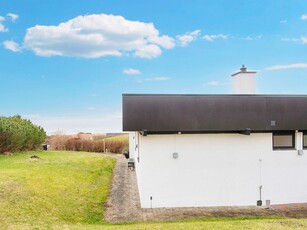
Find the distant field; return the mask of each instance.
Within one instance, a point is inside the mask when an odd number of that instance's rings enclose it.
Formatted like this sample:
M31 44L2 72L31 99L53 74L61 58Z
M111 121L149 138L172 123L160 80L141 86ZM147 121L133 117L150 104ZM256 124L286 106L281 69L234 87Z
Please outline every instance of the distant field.
M129 135L128 134L124 134L124 135L115 136L113 137L109 137L105 138L106 140L115 141L128 141L129 139Z
M121 229L217 229L307 229L307 219L250 218L220 219L204 219L169 222L150 222L123 224L113 224L105 223L103 219L104 208L104 204L107 198L111 181L113 168L115 160L111 158L107 158L97 153L54 151L49 151L45 152L31 152L7 156L0 155L0 229ZM36 155L40 157L39 159L30 159L31 155Z

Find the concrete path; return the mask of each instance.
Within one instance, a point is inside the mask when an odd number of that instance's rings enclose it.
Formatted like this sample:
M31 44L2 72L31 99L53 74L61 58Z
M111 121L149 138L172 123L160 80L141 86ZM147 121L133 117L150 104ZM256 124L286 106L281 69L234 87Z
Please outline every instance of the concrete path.
M106 205L105 220L108 222L117 223L143 221L158 221L175 220L197 218L204 218L209 217L213 218L218 217L252 217L259 216L284 217L307 218L307 204L302 204L282 205L272 206L269 208L252 206L248 207L214 207L192 208L165 208L143 209L140 208L139 196L138 192L135 172L128 169L127 164L127 159L122 155L116 155L117 161L114 171L113 183L110 195Z
M116 155L117 161L114 170L114 174L112 183L112 187L109 198L106 204L105 220L109 222L124 222L139 221L142 216L142 212L140 207L139 196L138 192L135 172L128 169L127 164L127 159L122 155Z

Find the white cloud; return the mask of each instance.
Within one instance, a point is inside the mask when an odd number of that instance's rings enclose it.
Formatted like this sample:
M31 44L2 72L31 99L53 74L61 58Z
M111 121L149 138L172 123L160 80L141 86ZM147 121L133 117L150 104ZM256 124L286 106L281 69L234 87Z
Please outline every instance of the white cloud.
M157 37L159 36L153 37L149 37L149 41L151 42L159 45L166 49L170 49L174 47L175 45L174 39L168 36L162 35L164 36Z
M282 41L291 41L291 39L289 38L281 38Z
M3 42L4 47L7 49L12 51L13 52L20 52L21 50L21 48L18 43L17 43L13 41L7 40Z
M244 40L251 41L255 40L260 39L264 36L262 35L252 36L248 35L250 36L246 36L245 38L241 38Z
M281 20L280 22L281 24L285 24L289 21L285 20Z
M301 42L303 44L307 44L307 36L302 36L299 38L283 38L280 40L288 42L290 41L291 43L291 41L294 42Z
M142 83L140 82L149 81L167 81L171 79L168 77L160 76L162 77L154 77L142 79L137 79L139 80L136 82Z
M0 16L0 32L7 32L8 30L3 24L3 23L5 20L6 19L2 16Z
M286 69L301 68L307 68L307 63L296 63L294 64L283 65L279 65L271 66L264 69L266 70L281 70Z
M301 17L301 20L307 20L307 13L305 15L304 13Z
M9 13L5 16L9 17L12 22L14 22L20 17L16 14L12 13Z
M245 40L250 40L248 41L254 40L254 38L250 36L245 37Z
M79 16L56 26L48 26L38 25L28 28L24 40L24 47L33 51L36 55L49 57L50 56L63 56L89 58L97 58L105 56L120 56L124 54L131 53L138 57L147 58L152 58L160 56L162 52L161 48L169 49L175 47L174 39L166 35L160 36L158 30L154 27L153 23L147 23L136 21L130 21L121 16L108 15L104 14L93 14L91 15Z
M211 82L207 82L206 85L214 86L218 86L222 84L218 81L209 81Z
M162 51L159 46L158 46L154 44L148 44L150 45L143 46L137 49L136 53L135 51L135 56L143 58L153 58L157 57L161 55Z
M169 77L153 77L155 78L150 78L144 79L147 81L166 81L170 79Z
M141 71L137 69L129 68L128 69L124 69L123 72L124 74L129 75L137 75L141 74Z
M298 38L283 38L280 40L284 41L289 42L287 41L299 42L302 40Z
M181 35L177 35L176 37L178 41L180 46L184 47L186 46L193 41L195 41L197 39L201 32L200 30L195 30L195 31L184 33L186 34Z
M204 35L202 38L207 41L213 41L217 39L227 39L228 37L228 35L221 34L218 34L214 35Z
M301 38L299 40L304 44L306 44L307 42L307 37L301 36Z

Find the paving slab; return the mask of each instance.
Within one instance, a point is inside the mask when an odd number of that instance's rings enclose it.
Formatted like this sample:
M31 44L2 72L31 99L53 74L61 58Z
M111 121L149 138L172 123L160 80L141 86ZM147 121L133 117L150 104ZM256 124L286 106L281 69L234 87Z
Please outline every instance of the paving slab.
M167 208L141 209L140 202L135 171L131 171L127 166L127 159L122 155L114 155L117 160L115 167L110 195L105 205L106 209L104 218L107 222L116 223L132 222L151 221L171 221L184 219L207 218L232 217L282 217L307 218L307 203L301 204L273 205L269 207L246 206L242 207L211 207Z

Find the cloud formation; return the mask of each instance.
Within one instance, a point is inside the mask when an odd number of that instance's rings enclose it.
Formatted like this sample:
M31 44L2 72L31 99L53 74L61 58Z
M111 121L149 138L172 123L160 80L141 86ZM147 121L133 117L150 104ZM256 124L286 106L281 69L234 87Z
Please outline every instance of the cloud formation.
M301 17L301 20L307 20L307 13L305 15L304 13Z
M299 38L283 38L280 40L287 42L291 41L294 42L299 42L303 44L307 44L307 36L302 36Z
M136 50L135 55L135 56L143 58L154 58L160 56L162 53L162 51L158 45L152 44L148 44L150 45L143 46Z
M129 68L128 69L124 69L123 72L124 74L129 75L137 75L141 74L141 71L137 69Z
M307 68L307 63L296 63L294 64L283 65L279 65L271 66L264 69L266 70L281 70L286 69L301 68Z
M19 17L19 15L13 13L9 13L5 16L9 17L12 22L15 22Z
M0 16L0 32L6 32L9 30L4 26L3 22L5 21L5 18L2 16Z
M141 79L138 79L137 82L142 83L140 82L153 81L167 81L171 79L168 77L162 76L160 77L153 77Z
M307 44L307 37L301 36L301 38L299 39L303 44Z
M184 33L186 34L181 35L177 35L176 37L178 41L180 46L184 47L186 46L193 41L197 40L197 39L201 32L200 30L195 30L195 31Z
M247 36L241 39L245 40L250 41L251 41L263 38L263 35L251 36L249 35Z
M221 34L217 34L215 35L204 35L202 38L207 41L213 41L217 39L224 39L224 40L228 38L228 35Z
M207 82L206 85L214 86L218 86L222 84L218 81L209 81L211 82Z
M166 81L170 79L169 77L155 77L151 78L146 78L145 81Z
M7 49L12 51L13 52L20 52L21 50L21 48L18 43L17 43L13 41L7 40L3 42L3 46Z
M121 56L125 54L132 54L135 56L143 58L154 58L162 55L162 49L172 49L175 45L174 39L166 35L160 36L159 31L154 27L153 23L147 23L136 21L130 21L121 16L117 16L104 14L93 14L91 15L79 16L56 26L51 26L37 25L27 29L24 41L24 47L33 51L36 55L48 57L53 56L82 57L80 58L97 58L105 56Z

